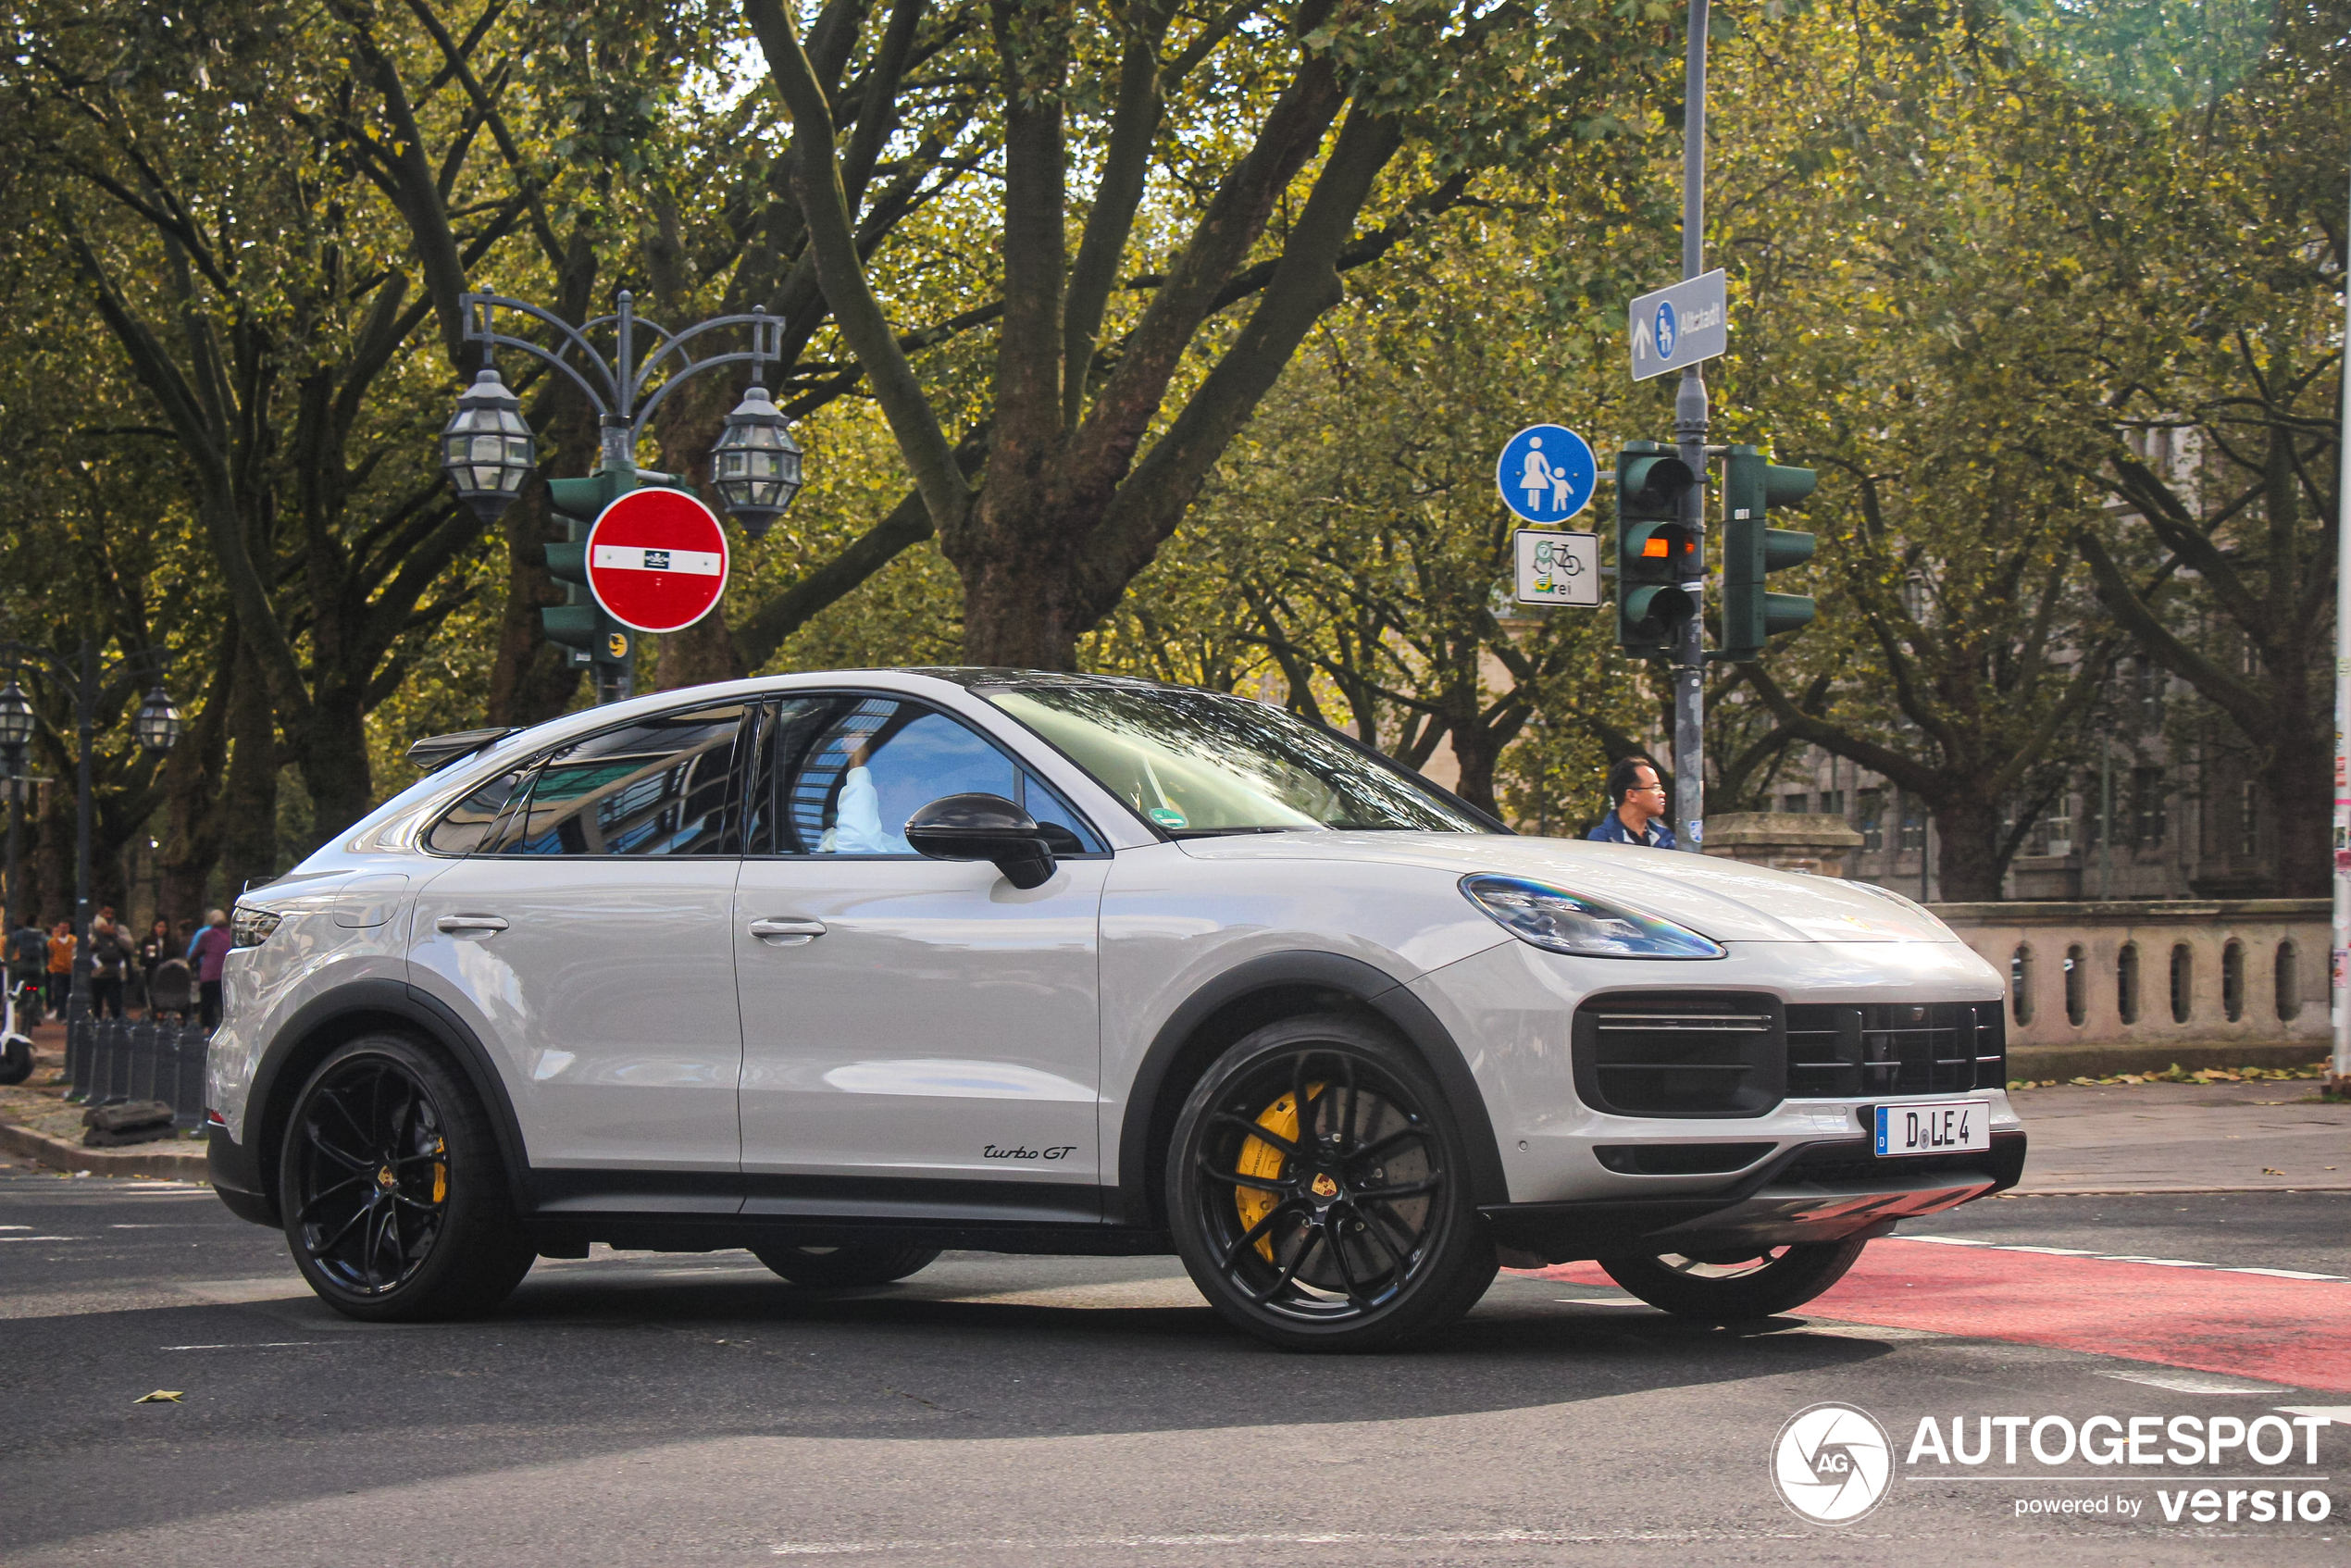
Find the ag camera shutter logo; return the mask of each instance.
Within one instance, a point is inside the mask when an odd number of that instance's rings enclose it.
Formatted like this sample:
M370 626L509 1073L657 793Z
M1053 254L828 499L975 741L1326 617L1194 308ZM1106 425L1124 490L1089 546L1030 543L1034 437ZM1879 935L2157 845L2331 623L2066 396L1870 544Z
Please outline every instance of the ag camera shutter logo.
M1798 1412L1781 1428L1772 1450L1773 1481L1785 1503L1810 1523L1835 1526L1856 1522L1876 1508L1889 1487L1893 1467L1891 1442L1884 1427L1867 1412L1841 1402L1820 1402Z

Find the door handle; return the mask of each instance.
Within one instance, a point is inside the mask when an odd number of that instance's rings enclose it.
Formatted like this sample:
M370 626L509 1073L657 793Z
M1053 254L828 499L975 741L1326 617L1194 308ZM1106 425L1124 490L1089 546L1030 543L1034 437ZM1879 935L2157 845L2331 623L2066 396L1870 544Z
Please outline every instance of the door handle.
M773 948L803 945L825 933L827 928L820 920L765 918L751 922L749 933Z
M456 935L476 934L489 935L508 928L508 921L494 915L452 915L438 917L435 922L435 929L441 933Z

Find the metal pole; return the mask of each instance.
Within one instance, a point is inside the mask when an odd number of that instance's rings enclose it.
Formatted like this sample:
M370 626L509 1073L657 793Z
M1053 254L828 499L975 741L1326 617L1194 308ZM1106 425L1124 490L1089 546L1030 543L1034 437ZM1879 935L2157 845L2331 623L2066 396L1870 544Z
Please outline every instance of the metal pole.
M2346 734L2351 732L2351 277L2346 277L2342 404L2338 412L2342 428L2337 480L2338 496L2337 586L2335 612L2335 753L2333 768L2332 878L2332 925L2331 978L2332 1044L2330 1064L2331 1088L2337 1095L2351 1091L2351 751L2346 751Z
M2113 815L2112 754L2110 745L2101 742L2101 753L2100 883L2099 892L2101 900L2111 900Z
M1683 585L1692 603L1692 614L1683 628L1673 666L1675 785L1673 802L1675 837L1682 850L1702 853L1704 802L1704 577ZM1691 0L1688 18L1686 78L1682 261L1684 278L1698 277L1703 266L1703 203L1706 110L1706 51L1710 0ZM1684 519L1696 544L1695 558L1703 562L1706 515L1706 441L1709 426L1709 401L1700 366L1693 365L1684 370L1676 394L1673 430L1678 456L1697 479L1684 496Z
M77 789L76 942L68 1010L69 1020L88 1015L89 1005L93 784L92 779L92 754L94 720L95 651L93 641L85 636L81 646L81 672L76 692L79 749Z

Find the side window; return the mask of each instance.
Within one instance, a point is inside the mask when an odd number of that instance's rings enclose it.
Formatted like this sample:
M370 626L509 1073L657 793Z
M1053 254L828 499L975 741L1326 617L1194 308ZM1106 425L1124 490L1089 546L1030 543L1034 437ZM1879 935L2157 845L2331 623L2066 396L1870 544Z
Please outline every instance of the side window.
M545 855L698 855L736 853L740 843L729 826L732 758L746 708L737 704L657 715L591 736L545 758L531 783L529 797L500 835L499 853Z
M516 769L484 781L446 812L423 836L426 850L442 855L461 856L490 849L497 825L527 775L527 769Z
M1103 846L1059 797L984 737L958 721L924 704L880 697L790 701L775 710L762 769L762 815L773 824L771 853L913 856L903 825L918 809L943 796L970 792L994 793L1021 804L1057 839L1056 849L1064 853L1099 852Z

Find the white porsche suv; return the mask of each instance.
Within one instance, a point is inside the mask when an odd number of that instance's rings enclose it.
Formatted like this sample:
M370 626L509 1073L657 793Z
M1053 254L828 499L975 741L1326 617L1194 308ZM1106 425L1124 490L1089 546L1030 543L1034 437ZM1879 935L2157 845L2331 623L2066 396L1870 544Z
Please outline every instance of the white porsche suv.
M1394 1343L1467 1311L1501 1266L1594 1258L1631 1292L1672 1311L1729 1320L1786 1311L1834 1284L1871 1236L2015 1183L2026 1139L2006 1098L2001 977L1924 910L1880 889L1683 854L1521 836L1345 737L1253 701L1119 678L940 668L811 674L703 687L417 747L428 775L286 877L239 899L207 1097L213 1184L239 1215L280 1228L320 1297L360 1319L441 1317L492 1307L541 1255L745 1248L802 1287L878 1285L916 1272L946 1247L1045 1253L1175 1253L1231 1322L1284 1346L1362 1349Z

